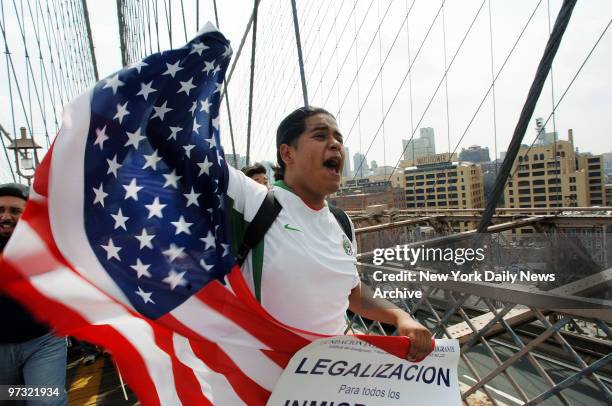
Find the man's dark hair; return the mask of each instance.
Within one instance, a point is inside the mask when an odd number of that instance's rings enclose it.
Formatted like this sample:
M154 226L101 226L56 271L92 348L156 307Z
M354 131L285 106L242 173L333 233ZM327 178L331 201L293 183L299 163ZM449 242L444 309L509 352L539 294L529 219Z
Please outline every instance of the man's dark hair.
M29 187L16 183L7 183L3 184L0 184L0 196L11 196L19 198L26 200L28 199L29 191Z
M305 131L306 127L305 122L307 118L319 114L325 114L330 116L335 119L335 117L325 109L318 107L309 106L296 109L282 120L278 127L276 135L277 157L277 162L278 166L273 168L275 173L274 178L277 180L284 180L285 164L282 159L280 153L280 147L283 143L297 147L296 139Z
M244 166L246 167L242 168L242 172L247 176L251 178L255 175L258 174L266 174L267 172L266 168L261 164L259 163L253 163L255 164L248 166Z

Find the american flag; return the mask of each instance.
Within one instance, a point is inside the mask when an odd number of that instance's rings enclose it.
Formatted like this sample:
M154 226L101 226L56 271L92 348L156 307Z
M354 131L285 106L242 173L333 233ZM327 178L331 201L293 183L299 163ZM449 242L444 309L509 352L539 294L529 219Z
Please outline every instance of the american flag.
M37 171L30 200L0 263L0 288L21 301L38 317L50 323L58 334L72 335L107 348L142 404L264 405L292 354L321 335L289 328L275 320L256 302L233 259L225 200L229 172L219 137L219 107L224 74L231 58L229 42L210 24L183 48L154 54L105 78L66 107L61 131ZM400 356L407 353L408 339L373 337L363 338Z

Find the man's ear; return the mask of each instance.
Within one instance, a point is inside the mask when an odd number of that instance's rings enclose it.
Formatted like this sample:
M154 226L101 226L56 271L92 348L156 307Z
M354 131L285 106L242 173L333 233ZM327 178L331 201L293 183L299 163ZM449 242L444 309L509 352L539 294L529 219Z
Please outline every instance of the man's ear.
M280 148L280 154L281 158L285 164L285 166L288 166L293 163L294 159L294 148L287 144L281 144L279 148Z

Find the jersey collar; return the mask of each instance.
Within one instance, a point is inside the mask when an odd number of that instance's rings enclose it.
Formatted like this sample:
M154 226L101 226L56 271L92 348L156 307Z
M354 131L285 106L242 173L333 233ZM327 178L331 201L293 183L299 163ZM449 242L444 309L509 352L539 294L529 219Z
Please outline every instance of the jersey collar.
M282 180L276 180L273 185L288 191L300 199L300 201L310 209L314 211L319 211L327 206L327 202L325 199L323 207L319 208L316 208L312 207L306 203L294 193L292 189Z

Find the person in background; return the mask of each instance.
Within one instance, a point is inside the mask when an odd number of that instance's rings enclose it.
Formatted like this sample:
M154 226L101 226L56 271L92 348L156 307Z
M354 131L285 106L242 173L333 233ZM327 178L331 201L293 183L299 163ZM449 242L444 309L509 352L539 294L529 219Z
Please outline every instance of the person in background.
M67 399L65 388L67 350L65 337L57 337L52 334L47 326L33 319L26 309L17 302L7 296L0 294L0 322L3 326L0 330L0 385L32 385L48 388L57 389L58 396L41 397L36 399L36 404L43 405L66 405ZM0 184L0 256L8 242L23 211L28 197L28 188L22 185L14 183Z
M268 187L268 179L267 172L265 167L259 163L254 164L249 166L243 167L242 171L246 176L267 187Z

